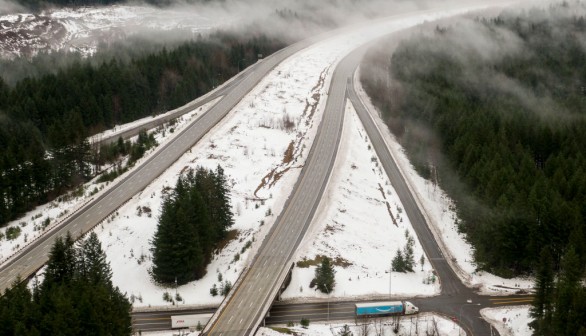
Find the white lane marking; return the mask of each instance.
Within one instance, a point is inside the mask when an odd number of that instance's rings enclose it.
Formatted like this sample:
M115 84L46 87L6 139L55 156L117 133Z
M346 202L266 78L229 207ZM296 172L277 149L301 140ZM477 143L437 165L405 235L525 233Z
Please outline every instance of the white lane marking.
M239 323L241 324L243 320L242 318Z

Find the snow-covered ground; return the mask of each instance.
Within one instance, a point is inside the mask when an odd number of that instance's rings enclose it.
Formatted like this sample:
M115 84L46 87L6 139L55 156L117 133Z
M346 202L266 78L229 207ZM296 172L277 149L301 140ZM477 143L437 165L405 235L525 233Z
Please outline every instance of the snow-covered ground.
M379 115L375 113L376 122L394 158L415 195L420 206L425 210L424 214L438 242L452 259L457 269L457 274L470 286L477 287L483 294L511 294L521 290L531 290L533 285L533 278L516 278L506 279L487 272L478 271L473 257L473 248L467 241L465 236L458 231L456 223L457 216L453 202L445 192L438 186L420 176L411 164L403 148L385 125ZM355 84L363 102L367 105L370 111L378 111L373 105L358 81Z
M214 284L221 286L220 279L234 283L243 267L247 264L283 206L298 176L320 121L332 71L340 59L363 42L389 32L409 27L428 20L464 12L465 8L397 19L389 23L379 22L314 45L282 63L253 90L235 109L195 146L154 182L96 228L113 270L113 282L134 299L134 306L165 305L162 293L178 291L183 300L178 304L203 305L218 304L223 298L210 296L209 291ZM387 179L376 164L377 160L354 114L350 109L344 131L345 137L328 191L324 198L330 200L319 209L316 222L308 233L297 256L297 260L314 257L318 254L343 258L350 266L338 266L336 297L369 296L388 293L389 276L386 272L396 249L404 246L405 230L415 237L416 273L406 275L393 272L392 291L394 295L432 295L438 291L437 286L423 283L430 273L429 263L426 258L422 272L418 263L422 250ZM151 266L150 240L154 234L164 187L173 187L179 174L187 168L199 166L214 168L219 164L224 168L232 188L232 203L235 219L233 239L215 255L204 278L174 289L158 286L151 281L148 271ZM440 194L430 192L434 188L417 177L403 154L400 158L403 168L417 187L418 194L434 216L434 223L454 223L446 209L450 205ZM86 187L85 197L66 203L53 203L28 214L24 218L39 217L25 225L30 229L48 217L55 218L58 213L72 210L90 199L88 194L102 186L92 184ZM295 268L294 282L284 295L289 298L321 297L307 287L314 268ZM469 250L457 247L453 252L459 262L470 257ZM445 229L446 244L462 244L464 238L448 235L452 231ZM393 141L393 151L400 153L401 149ZM244 248L249 241L253 244L249 249Z
M404 336L417 334L422 335L453 336L462 335L466 333L455 323L439 315L431 314L419 314L415 316L407 316L401 317L399 324L399 329L396 334L393 330L396 325L392 318L386 318L376 319L363 323L348 322L344 323L340 322L330 324L314 323L310 323L309 328L303 328L297 322L295 327L288 327L282 326L274 328L263 327L257 331L256 336L278 336L286 334L284 331L288 329L297 335L316 336L337 336L344 326L347 325L355 336L366 335L397 336Z
M407 216L403 213L401 203L383 169L368 137L349 100L346 105L346 112L343 134L334 169L317 215L296 254L295 261L315 260L316 256L326 256L338 261L336 267L336 285L330 298L388 296L390 289L393 295L402 296L432 295L439 293L439 283L430 281L433 277L430 265L426 257L422 268L420 262L423 251ZM309 287L310 282L314 277L315 265L307 268L295 267L290 285L282 295L282 299L303 298L326 298L327 295ZM405 273L393 272L391 280L389 276L390 262L398 249L404 249L406 232L415 239L414 253L415 259L415 273Z
M440 315L434 314L423 313L412 317L407 316L400 319L398 334L393 331L394 326L396 325L392 318L373 319L365 323L356 323L353 321L333 321L329 324L319 323L312 323L306 328L300 326L299 321L293 327L288 327L284 325L267 327L262 327L256 332L255 336L278 336L292 334L300 336L337 336L342 329L347 324L354 336L367 335L396 336L404 336L417 334L422 335L447 336L458 336L465 335L465 331L452 321ZM198 336L199 332L189 332L185 330L171 331L143 332L142 335L155 336L170 336L181 335Z
M130 36L139 35L143 36L147 35L156 36L165 31L173 31L176 38L180 36L185 40L214 28L231 24L238 18L237 12L231 13L213 8L189 6L162 8L143 5L113 5L101 7L85 7L54 9L35 14L24 13L0 15L0 57L12 58L22 56L33 56L40 51L53 51L57 50L76 51L88 55L93 54L100 43L110 43Z
M297 178L313 139L320 119L331 74L338 61L361 43L389 31L404 28L449 12L423 15L370 26L314 45L282 63L268 76L223 120L188 153L148 187L119 210L116 215L96 229L105 248L114 272L114 282L135 299L134 306L164 305L163 292L173 293L174 289L161 287L151 282L148 271L151 266L149 241L154 233L162 195L161 188L174 186L178 174L186 168L199 165L211 168L222 165L231 182L236 237L214 256L206 275L201 279L177 288L183 300L180 304L217 304L223 299L218 296L212 297L209 292L213 285L220 286L220 279L234 283L243 267L250 262L251 250L255 251L283 206ZM358 266L339 272L353 281L366 277L365 270L375 279L372 284L382 285L387 283L384 273L392 252L389 248L382 257L388 261L376 266L361 256L350 257ZM437 289L421 282L428 269L416 274L414 280L423 288L423 294L431 294ZM359 290L348 281L348 289L353 296L369 294ZM390 193L384 188L395 216L400 215ZM342 216L334 220L351 220L346 225L357 225L352 216ZM152 216L139 215L139 207L150 208ZM395 238L403 235L407 224L400 223L402 227L395 231ZM398 288L410 279L397 276ZM372 198L382 198L382 193L376 189ZM388 287L384 285L376 292L385 293ZM381 215L387 210L383 203L379 210ZM252 244L252 249L243 249L249 240ZM416 258L420 257L420 247L416 245ZM339 244L345 244L344 236L340 235ZM342 251L344 247L340 245L337 250ZM360 144L365 145L362 137Z
M533 334L533 330L527 325L533 320L529 315L529 306L515 306L517 307L499 308L490 308L482 309L481 312L482 316L498 330L501 336L530 336Z
M23 218L10 222L4 227L0 228L0 233L6 235L7 231L16 227L20 227L20 234L16 239L10 240L5 238L0 240L0 264L4 262L18 251L38 237L60 223L78 209L87 203L93 198L97 197L99 192L103 192L110 183L96 183L97 178L82 187L78 192L74 191L52 202L39 206L26 214ZM159 144L174 137L187 125L201 116L212 106L219 100L216 99L186 114L180 118L176 119L173 126L166 125L162 128L166 131L155 131L154 134L156 140ZM120 131L153 119L149 117L119 127L116 131ZM152 150L145 154L145 157L152 153ZM110 130L103 134L109 134ZM142 162L143 158L137 162ZM173 132L169 131L173 128Z

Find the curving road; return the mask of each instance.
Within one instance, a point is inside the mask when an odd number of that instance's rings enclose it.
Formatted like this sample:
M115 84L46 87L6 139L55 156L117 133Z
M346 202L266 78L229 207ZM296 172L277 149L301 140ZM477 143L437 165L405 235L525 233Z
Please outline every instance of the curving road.
M279 51L252 66L243 74L237 85L233 85L223 98L173 139L161 146L147 159L107 190L89 202L61 223L34 241L0 266L0 293L11 286L15 281L29 277L46 263L48 259L48 254L55 238L64 236L70 231L75 240L90 230L136 194L142 190L193 146L237 105L245 95L253 88L277 65L288 57L314 43L318 38L314 38L300 42Z
M289 270L289 261L304 235L312 219L322 194L326 186L336 157L343 124L346 85L353 71L353 66L362 56L364 49L358 49L343 59L334 72L323 117L308 157L292 193L285 206L262 245L253 262L228 300L224 308L220 310L204 330L207 335L230 336L254 334L267 312L279 289L280 285Z

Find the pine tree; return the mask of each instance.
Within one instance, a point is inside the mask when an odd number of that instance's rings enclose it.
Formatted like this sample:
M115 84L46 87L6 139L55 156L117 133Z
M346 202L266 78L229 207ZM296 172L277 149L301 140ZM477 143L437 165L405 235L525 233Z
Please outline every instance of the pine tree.
M220 165L218 165L214 176L214 180L215 192L217 200L217 218L219 226L218 229L220 237L224 238L229 227L230 227L234 224L233 215L231 208L230 201L230 193L228 188L228 184L225 176L224 171Z
M405 236L407 240L407 242L403 252L404 262L404 270L407 272L414 272L415 263L414 256L414 238L410 235L408 231L405 231Z
M571 325L569 318L573 308L572 304L574 296L577 294L580 278L583 274L583 273L579 266L579 260L572 245L562 258L561 267L557 288L557 295L553 320L554 331L557 335L564 336L562 335L572 336L575 330L568 330L568 326Z
M69 231L65 238L61 237L56 238L49 254L49 260L47 264L47 269L45 272L45 279L42 286L44 289L54 285L70 283L74 276L75 270L75 251L73 247L74 242Z
M393 271L401 272L405 272L405 260L403 254L403 252L399 249L398 248L395 256L392 261L391 265Z
M206 272L205 268L220 237L217 228L217 222L213 222L210 218L210 208L217 209L208 203L214 200L213 172L198 167L196 174L191 170L179 178L175 188L163 202L162 211L157 230L153 239L153 266L152 273L155 280L161 283L172 284L176 279L178 284L183 284L202 277ZM202 194L207 196L202 198Z
M164 199L163 202L161 214L155 235L152 241L153 266L152 270L152 274L156 282L169 284L173 283L177 274L177 267L181 267L176 262L178 257L177 252L177 244L184 239L179 232L181 228L176 218L176 205L174 199L175 191Z
M326 257L323 257L321 264L316 267L315 273L316 285L319 290L323 293L329 294L334 290L335 284L335 270L331 262L330 258Z
M86 279L89 283L95 285L102 284L109 287L113 284L111 282L112 272L108 263L106 260L106 256L101 247L101 244L95 232L92 232L87 239L83 242L78 250L77 259L77 267L79 276Z
M537 271L536 278L536 293L532 305L531 312L531 316L538 321L540 325L542 321L547 324L551 323L552 306L554 290L554 283L553 260L549 247L544 247L541 252L540 260Z

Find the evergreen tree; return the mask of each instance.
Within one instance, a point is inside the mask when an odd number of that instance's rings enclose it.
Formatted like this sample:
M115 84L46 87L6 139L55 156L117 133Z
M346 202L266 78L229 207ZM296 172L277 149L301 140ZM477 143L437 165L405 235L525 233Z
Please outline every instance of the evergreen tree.
M398 248L395 256L392 261L391 265L393 271L401 272L405 272L405 260L403 254L403 252L399 249Z
M554 295L554 281L553 260L549 248L546 247L542 250L536 276L536 291L530 312L531 317L535 319L531 324L536 333L545 335L549 334L548 330L552 322L553 305Z
M65 238L61 237L56 238L49 254L49 259L45 273L45 278L42 285L42 289L45 290L54 285L69 284L72 280L75 274L75 251L73 246L74 242L69 231Z
M574 310L573 300L578 292L580 278L583 274L583 270L580 269L578 256L577 256L573 247L570 247L562 259L562 266L559 277L557 288L557 295L553 317L553 324L556 334L562 336L564 335L571 336L575 334L576 330L571 330L568 328L574 324L569 320Z
M101 244L95 232L91 232L88 238L82 242L81 246L78 250L77 257L77 271L78 277L91 284L96 285L100 284L108 287L112 286L111 280L112 274L111 268L106 260L106 256L101 247Z
M219 180L213 171L199 167L196 171L190 170L179 178L174 190L164 199L161 214L156 232L152 242L153 262L152 273L155 281L166 284L173 284L176 280L178 284L184 284L190 281L201 278L206 273L206 267L219 240L225 236L226 225L232 225L233 221L228 198L219 193L227 193L223 174L223 170L219 169L222 176Z
M414 256L414 243L415 245L414 239L409 233L408 231L405 231L405 236L407 240L407 242L403 252L404 266L404 271L409 272L414 272L415 263Z
M228 187L228 183L224 174L223 168L219 165L218 165L215 172L214 181L214 187L217 200L217 216L216 220L218 221L218 233L220 237L224 238L228 229L234 224L233 215L230 203L230 192Z
M323 293L329 294L334 290L335 284L335 270L331 261L329 257L323 257L321 263L316 267L315 274L316 285L319 290Z

